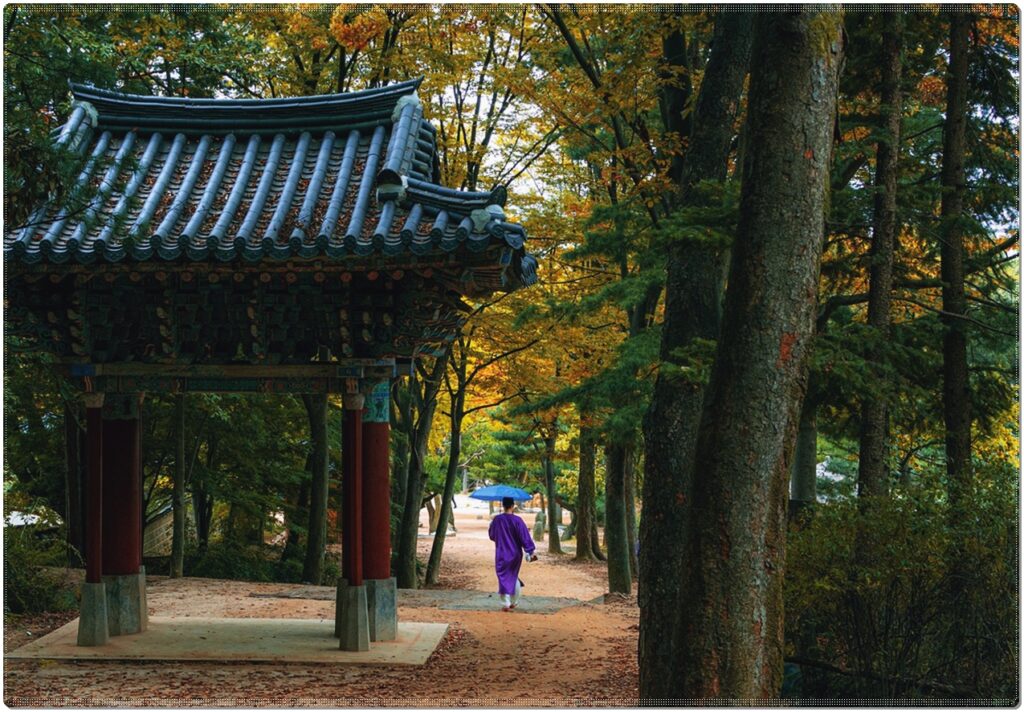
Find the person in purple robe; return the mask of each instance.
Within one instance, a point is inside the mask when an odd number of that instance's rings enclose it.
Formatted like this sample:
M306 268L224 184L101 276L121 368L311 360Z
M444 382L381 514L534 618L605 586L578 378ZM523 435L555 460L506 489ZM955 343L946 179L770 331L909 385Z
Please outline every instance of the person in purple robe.
M513 513L514 501L510 496L502 499L503 513L494 517L489 528L489 538L495 542L495 565L498 582L498 591L503 603L503 611L510 611L517 606L521 591L521 584L519 573L525 550L528 561L536 561L535 544L523 519Z

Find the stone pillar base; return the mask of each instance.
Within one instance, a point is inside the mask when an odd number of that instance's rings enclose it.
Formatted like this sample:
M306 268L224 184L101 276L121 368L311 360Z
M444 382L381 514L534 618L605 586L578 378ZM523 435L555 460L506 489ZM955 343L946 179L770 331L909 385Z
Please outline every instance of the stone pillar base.
M336 620L335 633L339 639L339 649L349 651L368 651L370 646L370 630L368 618L367 589L366 585L358 586L349 586L346 579L339 579L336 609Z
M86 583L82 584L81 591L80 614L77 638L77 646L101 646L106 644L109 638L108 627L107 604L106 588L104 583Z
M369 579L365 580L367 590L368 608L368 618L371 641L386 641L395 640L397 635L397 581L395 577L384 579Z
M102 576L106 587L107 619L110 636L116 636L138 633L146 630L148 622L148 610L146 596L146 579L143 566L138 574Z

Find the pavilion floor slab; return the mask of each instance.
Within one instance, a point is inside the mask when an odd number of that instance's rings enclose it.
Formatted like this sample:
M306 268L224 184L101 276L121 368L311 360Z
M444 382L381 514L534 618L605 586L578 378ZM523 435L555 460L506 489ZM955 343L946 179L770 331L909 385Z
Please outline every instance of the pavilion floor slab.
M351 652L338 649L338 639L334 637L334 621L324 619L206 618L152 616L144 633L111 637L105 645L82 647L77 645L78 619L6 655L6 659L139 660L284 662L315 662L353 664L423 665L444 637L448 627L445 623L399 622L396 640L371 643L369 651Z

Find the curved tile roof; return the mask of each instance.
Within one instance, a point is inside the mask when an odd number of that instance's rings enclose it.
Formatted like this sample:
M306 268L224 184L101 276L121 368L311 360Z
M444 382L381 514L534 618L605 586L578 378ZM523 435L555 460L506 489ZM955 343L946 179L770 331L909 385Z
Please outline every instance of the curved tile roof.
M425 119L416 92L420 79L354 93L265 100L191 99L127 95L74 84L75 109L56 137L57 144L82 156L83 165L65 203L44 205L34 212L27 226L4 235L4 258L22 263L111 262L126 260L256 261L324 257L339 259L479 252L498 246L506 290L535 282L537 261L524 251L525 230L506 220L502 209L507 196L504 186L483 192L456 191L438 184L435 128Z

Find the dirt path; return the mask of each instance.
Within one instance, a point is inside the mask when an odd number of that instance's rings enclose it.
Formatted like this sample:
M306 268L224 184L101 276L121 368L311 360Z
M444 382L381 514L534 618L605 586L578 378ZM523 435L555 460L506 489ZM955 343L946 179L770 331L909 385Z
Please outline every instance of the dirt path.
M101 663L6 660L4 672L5 701L10 707L71 706L326 706L597 706L636 705L637 684L636 655L638 615L634 599L575 605L548 615L501 611L496 598L494 611L448 610L427 606L399 606L399 620L450 623L449 635L425 666L420 667L241 664L221 663ZM330 601L250 596L284 590L288 585L197 579L160 579L151 580L148 596L152 615L305 618L333 618L333 605ZM494 591L493 548L486 535L487 509L475 510L461 500L456 513L457 536L447 538L441 586ZM540 562L524 565L525 595L570 597L593 602L607 589L604 566L575 564L569 555L546 555L546 542L539 544ZM5 641L7 651L55 627L55 621L10 620ZM420 539L421 554L426 558L432 540ZM37 625L32 638L17 633ZM524 517L532 527L533 514Z

